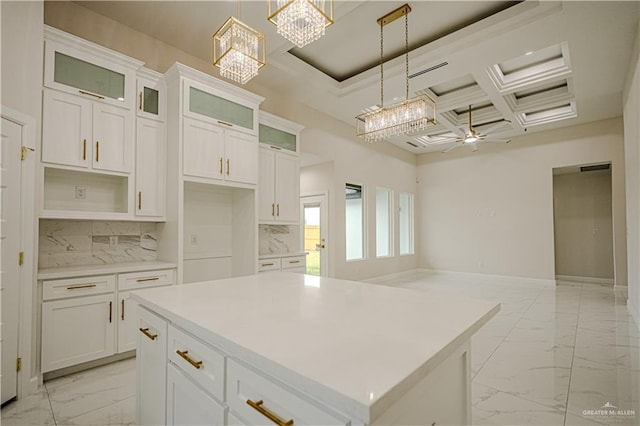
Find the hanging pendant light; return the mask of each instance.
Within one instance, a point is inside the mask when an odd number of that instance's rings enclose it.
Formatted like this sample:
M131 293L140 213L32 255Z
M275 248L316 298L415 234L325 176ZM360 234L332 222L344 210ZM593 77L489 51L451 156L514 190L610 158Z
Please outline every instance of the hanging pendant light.
M242 84L246 83L258 74L258 70L265 65L265 47L264 36L258 31L250 27L232 16L213 34L213 65L219 67L221 76ZM240 17L240 4L238 0L238 17Z
M322 37L325 33L325 28L333 23L333 0L268 0L268 20L275 24L277 28L277 32L300 48Z
M356 117L356 125L357 135L368 142L380 141L396 135L411 134L421 132L431 125L436 124L436 108L435 101L425 94L409 99L409 70L408 15L411 11L410 5L406 4L382 17L376 21L380 26L380 104L377 108L364 112ZM406 96L404 100L387 107L384 106L384 82L383 29L385 25L394 21L401 16L405 16L405 54Z

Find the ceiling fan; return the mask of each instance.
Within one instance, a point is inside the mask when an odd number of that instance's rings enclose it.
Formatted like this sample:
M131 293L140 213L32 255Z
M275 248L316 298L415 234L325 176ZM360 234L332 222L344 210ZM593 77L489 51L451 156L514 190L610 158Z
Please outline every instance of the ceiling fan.
M503 125L503 121L491 127L482 133L477 132L472 125L472 112L471 105L468 106L468 129L463 137L459 137L452 141L454 144L441 153L447 153L456 148L466 145L470 146L472 151L474 152L478 150L477 144L480 142L488 142L509 143L511 139L502 139L490 138L490 133Z

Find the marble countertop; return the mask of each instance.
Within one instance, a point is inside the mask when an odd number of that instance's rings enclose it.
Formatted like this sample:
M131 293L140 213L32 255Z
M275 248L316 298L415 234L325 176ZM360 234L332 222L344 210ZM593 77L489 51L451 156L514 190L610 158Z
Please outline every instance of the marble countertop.
M134 292L133 297L145 306L232 356L242 359L267 374L278 378L345 413L369 423L402 396L399 389L422 378L462 344L499 311L499 303L464 299L444 294L283 272L269 273Z
M99 275L130 272L138 272L150 270L176 268L176 263L158 261L143 261L139 262L131 262L112 264L73 266L50 268L43 268L38 270L37 279L42 280L77 277L93 275Z
M305 251L301 251L297 252L276 253L260 254L259 253L258 259L266 259L279 258L288 257L301 256L305 256L309 253Z

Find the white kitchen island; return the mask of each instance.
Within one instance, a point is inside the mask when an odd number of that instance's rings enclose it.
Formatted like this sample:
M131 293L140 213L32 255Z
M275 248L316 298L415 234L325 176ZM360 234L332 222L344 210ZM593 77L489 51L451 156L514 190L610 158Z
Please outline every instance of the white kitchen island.
M412 290L290 273L264 274L139 291L132 295L140 304L137 369L137 412L139 424L270 424L293 425L316 424L328 425L391 424L471 424L470 391L470 337L499 311L499 304L465 299L433 292Z

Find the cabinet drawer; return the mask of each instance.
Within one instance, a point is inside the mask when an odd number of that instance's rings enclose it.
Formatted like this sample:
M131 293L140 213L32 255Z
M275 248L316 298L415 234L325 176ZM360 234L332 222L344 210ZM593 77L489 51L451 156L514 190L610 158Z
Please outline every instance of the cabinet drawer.
M175 269L168 269L166 270L158 270L132 273L120 274L118 277L118 290L127 290L158 286L171 285L175 283Z
M52 300L79 296L99 294L113 292L115 288L115 275L106 275L104 276L93 276L81 278L63 279L57 280L43 281L43 300Z
M173 326L169 326L169 331L168 358L205 390L220 401L224 401L224 383L225 357L216 350Z
M348 419L342 419L319 404L314 404L304 397L261 375L231 359L227 360L227 403L231 410L250 424L271 424L268 415L275 415L285 423L292 419L294 425L312 424L333 425L349 425Z
M281 259L279 258L275 258L273 259L265 259L259 260L259 269L258 267L259 272L276 270L280 270L281 268Z
M301 256L289 257L283 257L281 260L281 266L283 270L293 268L297 268L304 267L306 263L306 256L302 255Z

